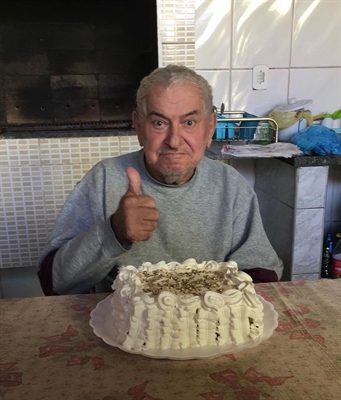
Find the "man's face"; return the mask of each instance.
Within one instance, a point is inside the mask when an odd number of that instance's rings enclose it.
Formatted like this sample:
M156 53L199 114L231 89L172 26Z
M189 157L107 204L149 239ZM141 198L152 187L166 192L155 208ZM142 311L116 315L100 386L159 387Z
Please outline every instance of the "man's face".
M133 112L133 122L137 132L140 144L144 147L147 169L154 178L161 182L169 184L182 184L188 181L192 176L196 167L202 159L206 148L210 146L216 123L216 117L213 111L208 120L204 112L201 90L189 82L175 84L168 88L158 85L153 88L147 98L147 114L145 120L140 121L137 112Z

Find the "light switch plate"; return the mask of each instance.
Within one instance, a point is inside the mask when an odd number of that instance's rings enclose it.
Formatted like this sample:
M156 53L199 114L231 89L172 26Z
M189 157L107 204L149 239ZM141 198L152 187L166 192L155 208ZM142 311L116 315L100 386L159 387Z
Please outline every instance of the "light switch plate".
M253 89L256 90L263 90L267 89L268 85L268 81L269 69L267 65L255 65L253 68L253 74L252 78Z

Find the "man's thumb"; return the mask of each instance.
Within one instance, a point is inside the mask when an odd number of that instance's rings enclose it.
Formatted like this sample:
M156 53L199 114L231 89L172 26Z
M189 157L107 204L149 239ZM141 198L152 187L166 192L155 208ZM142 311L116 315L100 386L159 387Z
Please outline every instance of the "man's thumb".
M135 195L139 195L140 194L141 180L139 173L132 167L128 167L126 170L127 175L129 182L129 184L128 191Z

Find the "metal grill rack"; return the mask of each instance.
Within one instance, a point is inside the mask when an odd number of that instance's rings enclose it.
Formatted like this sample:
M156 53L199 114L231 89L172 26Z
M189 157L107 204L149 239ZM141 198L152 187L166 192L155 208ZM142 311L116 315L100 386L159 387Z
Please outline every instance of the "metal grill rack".
M217 114L217 124L213 139L215 141L226 141L233 144L263 144L276 143L278 140L278 124L274 119L266 117L243 117L246 113L242 111L222 111L219 109L215 109Z

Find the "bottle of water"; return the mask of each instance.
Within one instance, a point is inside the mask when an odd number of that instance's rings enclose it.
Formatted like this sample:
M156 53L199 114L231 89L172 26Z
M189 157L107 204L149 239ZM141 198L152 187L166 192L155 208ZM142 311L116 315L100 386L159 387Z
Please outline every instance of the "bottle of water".
M333 251L332 256L332 274L334 279L341 279L341 233L339 233L335 236L339 239Z

